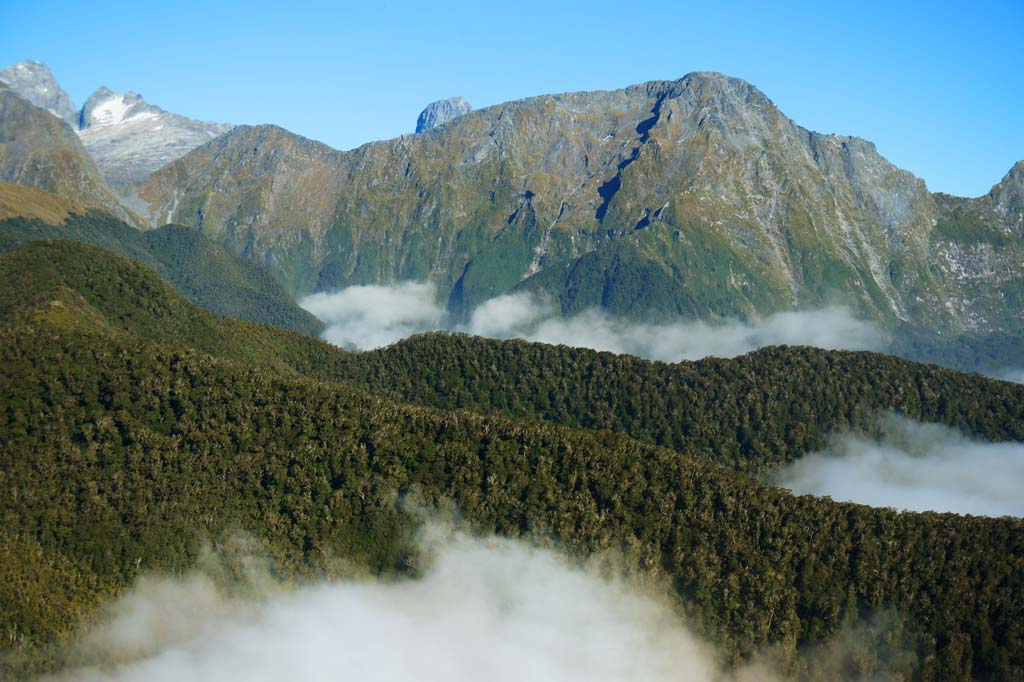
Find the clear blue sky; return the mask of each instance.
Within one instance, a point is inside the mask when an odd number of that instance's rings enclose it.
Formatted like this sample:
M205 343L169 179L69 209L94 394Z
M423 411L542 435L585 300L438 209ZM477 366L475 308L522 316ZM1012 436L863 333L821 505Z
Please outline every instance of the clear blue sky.
M799 124L817 131L856 135L872 140L887 158L925 179L932 190L973 196L986 193L1024 152L1024 0L965 2L812 3L670 2L437 2L221 2L51 2L47 0L0 0L0 65L31 58L48 64L79 106L98 85L141 92L153 104L196 118L237 123L272 123L343 149L410 131L421 108L432 99L462 94L476 107L543 93L620 87L653 79L673 79L695 70L716 70L752 81Z

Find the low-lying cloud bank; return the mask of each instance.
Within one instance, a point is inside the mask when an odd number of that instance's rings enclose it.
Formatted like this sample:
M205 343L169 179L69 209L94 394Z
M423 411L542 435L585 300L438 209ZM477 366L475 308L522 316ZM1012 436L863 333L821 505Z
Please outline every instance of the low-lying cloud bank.
M318 293L301 299L300 305L328 325L323 335L324 339L336 345L363 350L389 345L415 333L441 328L445 311L436 304L436 287L431 283L408 282L392 286L353 286L334 293Z
M956 430L937 424L923 424L902 417L888 416L880 421L880 437L854 433L837 436L826 450L808 455L776 472L771 482L798 493L828 496L836 500L915 511L934 511L989 516L1024 516L1024 498L1020 487L1024 477L1024 443L990 443L971 440Z
M308 682L430 680L449 682L492 680L578 681L583 682L689 680L694 682L773 679L763 670L745 670L739 677L722 675L711 651L685 630L671 610L618 582L600 578L570 565L559 556L507 540L475 540L459 535L439 548L433 567L420 579L392 583L366 582L336 583L285 591L258 601L241 602L225 596L210 580L198 574L186 579L144 580L112 607L110 619L84 639L93 659L108 661L103 667L80 668L53 680L89 682L243 682L302 680Z
M555 307L533 293L518 293L499 296L477 306L466 325L448 325L444 309L436 303L436 288L430 283L406 283L393 286L355 286L333 293L321 293L304 298L299 304L329 325L323 338L340 346L364 350L387 345L415 333L443 329L502 339L516 338L624 353L661 361L693 360L708 356L733 357L767 345L807 345L855 350L868 350L884 348L884 335L875 324L856 318L848 308L832 307L815 310L782 312L754 321L724 320L719 322L681 321L659 324L634 323L594 309L564 320Z

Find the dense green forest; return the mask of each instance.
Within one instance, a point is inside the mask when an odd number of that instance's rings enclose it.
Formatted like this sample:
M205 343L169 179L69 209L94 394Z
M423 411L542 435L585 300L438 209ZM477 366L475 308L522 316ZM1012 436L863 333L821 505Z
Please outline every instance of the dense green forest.
M408 339L385 349L351 356L343 380L400 399L447 409L463 408L518 417L537 417L575 427L612 430L646 441L709 458L737 469L759 472L822 446L828 433L852 426L869 427L880 410L893 410L920 420L946 423L990 440L1024 440L1024 387L878 354L791 347L769 347L735 359L710 359L672 364L645 361L629 356L516 341L501 342L462 335L431 334Z
M170 225L158 229L142 232L102 211L89 211L82 214L71 213L61 225L52 225L38 219L13 217L0 221L0 251L11 250L35 240L49 238L67 239L97 246L115 252L143 265L164 277L190 301L217 314L244 320L273 324L305 334L316 335L323 329L322 323L295 303L269 272L207 238L198 230Z
M195 561L201 544L242 529L262 538L282 577L331 576L337 557L376 573L415 573L419 562L410 540L420 517L403 512L400 500L412 496L428 507L455 504L473 529L555 543L581 556L615 550L632 569L664 582L688 620L733 663L770 648L794 674L816 664L801 652L845 630L868 632L869 641L816 680L894 672L910 679L1019 679L1024 672L1024 520L904 513L788 494L718 462L753 471L801 452L824 433L885 408L955 424L993 439L1022 438L1024 387L869 354L771 348L742 358L670 365L581 350L435 333L374 353L350 354L285 330L215 317L193 306L146 268L95 248L64 241L43 241L0 256L0 276L10 285L0 293L0 519L0 627L7 656L0 665L11 679L61 665L61 642L101 603L147 570L182 570ZM873 625L882 613L898 614L884 629Z
M273 327L219 318L191 305L148 270L110 257L100 250L65 242L41 242L0 257L0 277L14 285L0 295L0 315L63 286L77 293L102 314L107 324L144 337L276 371L329 381L341 381L397 400L435 407L542 419L574 427L608 429L645 441L708 457L737 469L759 472L823 445L828 433L851 426L868 427L879 411L893 410L921 420L946 423L989 440L1024 440L1024 387L878 354L801 348L769 348L738 358L664 364L622 355L518 341L500 341L443 333L419 335L382 350L349 354L326 343Z

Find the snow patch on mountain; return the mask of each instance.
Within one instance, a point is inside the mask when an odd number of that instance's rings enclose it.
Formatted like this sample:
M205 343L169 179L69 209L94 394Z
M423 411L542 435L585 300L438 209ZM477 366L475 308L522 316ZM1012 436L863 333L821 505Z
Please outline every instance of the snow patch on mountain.
M150 104L140 95L134 92L116 93L103 86L89 97L80 114L78 134L112 188L125 199L133 194L131 186L159 168L232 128L231 125L198 121L165 111L159 107Z

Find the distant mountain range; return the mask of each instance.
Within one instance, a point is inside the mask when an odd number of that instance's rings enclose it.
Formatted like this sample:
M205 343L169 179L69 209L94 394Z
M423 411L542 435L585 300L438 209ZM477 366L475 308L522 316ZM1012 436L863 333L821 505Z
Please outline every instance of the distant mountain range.
M99 87L86 101L80 110L76 110L70 97L59 85L51 70L42 63L27 61L0 70L0 82L6 83L16 94L65 121L78 135L111 188L131 205L130 183L139 181L158 168L230 129L232 125L199 121L168 112L147 102L137 92L115 93L105 87Z
M528 289L553 298L566 315L594 306L641 320L669 315L715 320L842 302L891 329L919 329L948 335L1019 332L1024 293L1024 162L1017 163L987 196L972 199L929 193L923 181L889 163L864 139L809 132L786 117L750 83L716 73L692 73L676 81L654 81L619 90L542 96L473 111L462 97L434 102L421 114L416 133L342 152L274 126L227 126L193 121L152 107L137 95L98 90L77 113L45 65L24 62L0 73L18 93L77 126L77 134L116 193L150 228L169 222L194 227L272 270L292 296L358 284L430 279L437 283L456 319L492 296Z
M33 187L55 193L88 207L104 209L123 219L138 225L139 219L124 208L107 187L93 160L78 137L66 123L40 108L31 104L0 83L0 181Z

